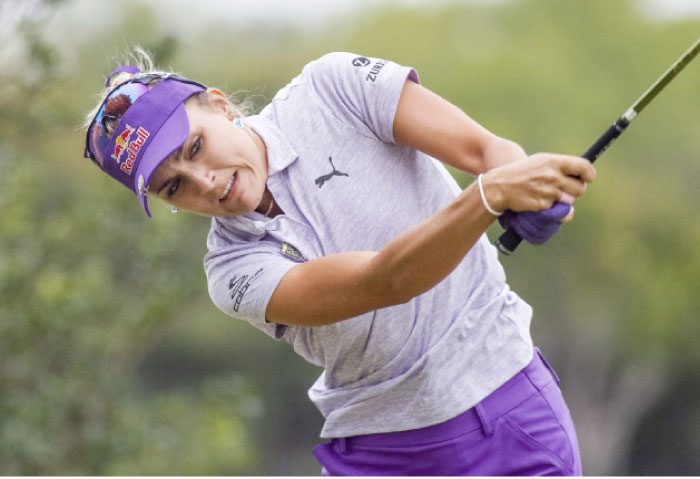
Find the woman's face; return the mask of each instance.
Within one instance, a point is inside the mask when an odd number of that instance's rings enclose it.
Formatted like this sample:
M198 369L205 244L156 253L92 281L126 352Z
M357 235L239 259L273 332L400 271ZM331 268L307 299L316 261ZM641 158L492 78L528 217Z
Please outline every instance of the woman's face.
M249 213L257 208L262 199L268 174L266 148L261 138L248 127L244 128L234 125L229 101L223 93L211 88L207 93L209 101L204 104L192 97L185 104L190 128L189 135L182 147L165 160L154 173L149 184L149 194L155 194L173 206L205 216L231 216Z

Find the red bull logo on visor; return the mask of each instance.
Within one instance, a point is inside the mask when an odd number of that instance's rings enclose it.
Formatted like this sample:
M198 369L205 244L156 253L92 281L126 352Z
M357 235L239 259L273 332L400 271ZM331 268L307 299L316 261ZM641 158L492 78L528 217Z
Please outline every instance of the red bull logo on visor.
M115 140L115 152L111 155L120 165L120 169L130 175L132 171L137 154L144 145L150 135L148 131L141 127L137 129L127 124L125 129ZM120 161L121 156L125 151L127 154L127 159L123 162ZM130 142L131 137L136 129L137 138Z

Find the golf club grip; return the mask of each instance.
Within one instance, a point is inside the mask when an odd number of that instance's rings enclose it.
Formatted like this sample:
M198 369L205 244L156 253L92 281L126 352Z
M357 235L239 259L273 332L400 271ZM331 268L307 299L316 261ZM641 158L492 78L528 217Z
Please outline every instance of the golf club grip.
M629 124L630 123L623 118L619 118L581 157L588 159L591 163L595 162L600 155L607 150L607 149L618 136L626 129Z
M588 159L592 164L626 128L630 123L623 118L620 118L581 156ZM512 254L521 242L523 238L512 228L508 228L497 240L495 244L499 251L506 255Z
M508 228L504 233L500 235L495 244L499 251L503 254L508 255L512 254L521 242L523 238L512 228Z

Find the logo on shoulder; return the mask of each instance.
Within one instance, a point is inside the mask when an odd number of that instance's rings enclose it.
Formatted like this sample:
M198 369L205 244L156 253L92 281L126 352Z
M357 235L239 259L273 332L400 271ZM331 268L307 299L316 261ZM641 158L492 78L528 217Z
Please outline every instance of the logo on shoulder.
M367 66L371 63L369 59L365 57L358 57L352 60L352 62L353 66L358 67L363 67Z
M234 311L238 312L245 294L250 286L252 281L261 273L263 272L263 268L259 268L253 275L235 275L230 279L228 287L231 297L234 302L233 307Z
M388 62L380 59L373 65L370 71L367 75L365 80L368 81L375 82L378 76L381 72L384 67Z
M148 131L141 127L137 129L127 124L124 131L117 136L115 140L115 146L114 151L111 156L120 165L120 169L126 173L131 175L134 164L138 153L145 144L150 135ZM126 152L127 156L125 161L121 162L121 155ZM135 131L137 137L131 142L131 138Z

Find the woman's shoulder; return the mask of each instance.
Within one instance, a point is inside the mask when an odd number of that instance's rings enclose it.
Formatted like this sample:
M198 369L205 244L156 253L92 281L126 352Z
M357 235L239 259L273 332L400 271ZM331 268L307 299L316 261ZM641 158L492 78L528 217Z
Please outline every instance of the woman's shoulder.
M333 79L337 80L346 76L359 67L364 67L370 63L370 59L358 54L347 52L329 52L309 62L303 67L299 77L302 79L310 79L315 82L325 79Z
M265 231L260 222L252 220L243 216L237 216L233 217L216 217L212 218L210 229L207 238L207 247L210 252L223 249L242 248L247 248L257 243L265 235Z
M348 52L337 51L335 52L329 52L307 63L304 69L315 69L344 64L349 63L351 64L353 59L358 58L365 58L360 55Z
M308 107L310 102L314 103L318 99L323 99L334 93L337 89L336 85L342 81L342 77L346 75L342 70L342 65L352 61L348 59L358 56L345 52L330 52L306 63L299 74L293 78L283 87L276 92L269 105L261 111L261 115L266 116L270 105L280 105L280 101L285 104L294 99L299 100L293 103Z

